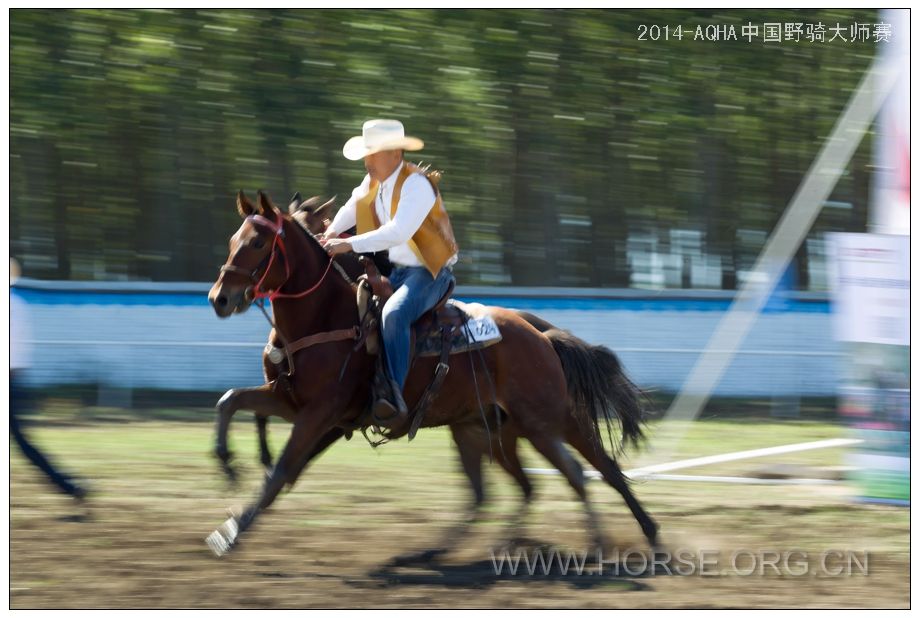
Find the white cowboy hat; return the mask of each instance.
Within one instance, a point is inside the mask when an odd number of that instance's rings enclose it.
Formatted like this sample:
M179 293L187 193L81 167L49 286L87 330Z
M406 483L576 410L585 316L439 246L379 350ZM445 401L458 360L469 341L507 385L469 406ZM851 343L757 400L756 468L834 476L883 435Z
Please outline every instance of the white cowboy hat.
M343 154L347 159L355 161L377 152L400 149L412 151L421 150L424 146L424 142L420 139L405 135L403 124L397 120L385 119L374 119L364 123L362 129L362 135L353 137L347 141L343 148Z

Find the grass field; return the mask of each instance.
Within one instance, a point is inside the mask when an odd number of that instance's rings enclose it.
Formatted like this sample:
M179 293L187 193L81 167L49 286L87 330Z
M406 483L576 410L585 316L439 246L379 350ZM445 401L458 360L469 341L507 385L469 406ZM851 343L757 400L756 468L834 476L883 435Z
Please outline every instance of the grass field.
M719 569L678 575L647 570L598 575L495 573L492 558L509 536L509 524L521 503L516 485L496 466L487 466L487 492L490 499L483 520L471 528L451 552L435 562L397 565L395 557L429 549L463 517L470 494L447 430L425 430L412 444L402 441L372 450L360 436L336 444L263 516L229 557L215 559L202 539L226 518L226 507L239 508L253 496L261 480L253 426L242 413L231 431L231 446L244 473L242 485L233 491L225 484L210 453L213 435L210 424L178 421L122 422L35 425L31 435L63 467L91 481L94 492L85 512L51 490L15 450L11 457L11 604L12 608L65 607L594 607L907 607L909 603L909 510L853 503L853 489L845 484L798 486L731 485L648 480L633 484L638 497L660 525L666 551L715 556ZM823 422L701 421L691 426L677 456L689 457L846 436L844 428ZM559 548L581 552L589 545L581 509L562 477L533 477L537 496L526 523L524 550ZM605 555L650 552L641 533L618 494L599 481L588 487L612 545ZM844 450L837 448L720 464L681 473L741 475L777 463L823 468L844 465ZM811 567L830 550L867 555L868 569L850 574L797 573L803 556ZM746 575L747 559L797 552L793 565ZM270 430L276 454L290 427L276 422ZM548 466L529 446L522 454L525 466ZM620 463L628 469L642 458L630 452ZM740 550L744 565L730 562Z

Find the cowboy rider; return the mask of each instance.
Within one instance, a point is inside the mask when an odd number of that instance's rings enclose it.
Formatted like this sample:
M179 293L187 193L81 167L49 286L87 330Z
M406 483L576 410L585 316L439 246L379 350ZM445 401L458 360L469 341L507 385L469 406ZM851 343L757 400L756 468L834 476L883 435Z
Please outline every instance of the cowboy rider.
M441 299L454 280L452 268L457 261L458 250L448 216L436 186L417 166L404 160L403 152L423 149L423 140L405 135L403 124L396 120L378 119L365 122L360 136L349 138L343 149L344 156L353 162L363 158L367 174L345 205L340 209L320 240L331 256L348 252L366 253L387 250L394 268L389 277L394 291L382 310L382 333L386 363L392 382L393 402L382 399L374 403L374 415L393 427L407 420L408 411L402 395L409 369L411 325ZM357 225L357 234L347 239L336 238L343 232Z

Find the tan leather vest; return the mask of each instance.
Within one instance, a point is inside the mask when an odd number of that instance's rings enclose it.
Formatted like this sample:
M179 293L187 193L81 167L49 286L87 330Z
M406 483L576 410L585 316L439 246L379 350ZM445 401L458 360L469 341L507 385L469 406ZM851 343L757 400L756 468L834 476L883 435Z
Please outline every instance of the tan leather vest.
M408 242L410 248L420 261L431 273L435 278L450 258L458 252L457 246L447 212L443 205L435 174L425 174L426 179L430 182L435 194L435 202L417 231ZM372 178L369 192L357 201L356 210L357 233L361 234L380 228L380 223L375 210L375 200L380 183ZM395 217L403 184L411 173L424 173L414 164L405 162L396 180L393 192L390 214L391 219Z

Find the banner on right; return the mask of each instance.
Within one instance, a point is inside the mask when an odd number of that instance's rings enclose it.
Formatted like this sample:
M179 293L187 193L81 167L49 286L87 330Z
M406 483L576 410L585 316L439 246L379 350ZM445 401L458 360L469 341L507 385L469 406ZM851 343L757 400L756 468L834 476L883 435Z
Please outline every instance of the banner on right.
M910 308L909 236L847 233L831 234L836 257L836 271L833 301L837 336L847 357L844 365L839 410L862 442L851 455L852 477L865 501L909 505L910 495L910 361L909 349Z

